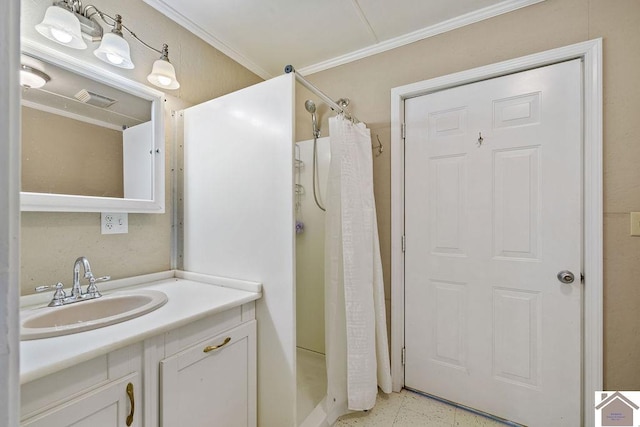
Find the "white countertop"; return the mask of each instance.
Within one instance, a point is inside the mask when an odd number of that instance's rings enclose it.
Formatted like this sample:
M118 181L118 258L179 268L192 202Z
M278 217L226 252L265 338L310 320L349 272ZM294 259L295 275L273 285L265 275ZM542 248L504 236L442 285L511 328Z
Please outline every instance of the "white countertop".
M260 283L201 275L187 272L172 271L148 276L147 277L161 280L135 284L144 280L145 275L138 278L116 281L110 286L101 286L101 291L106 295L110 289L116 290L145 289L163 291L168 297L167 303L151 313L120 323L89 331L55 337L20 342L20 382L23 384L96 357L209 316L261 298L261 287ZM25 313L47 305L50 295L42 305L42 295L31 297L23 297L23 303L32 304L36 301L40 303L37 307L23 307Z

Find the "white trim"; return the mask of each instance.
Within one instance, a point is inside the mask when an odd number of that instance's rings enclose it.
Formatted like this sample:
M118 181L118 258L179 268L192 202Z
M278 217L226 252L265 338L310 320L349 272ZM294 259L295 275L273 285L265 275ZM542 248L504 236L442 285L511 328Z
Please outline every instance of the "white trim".
M57 108L46 105L23 99L21 101L21 105L25 107L64 117L86 123L121 132L123 131L122 127L115 124L88 117L62 109Z
M228 45L218 37L200 26L174 8L170 6L163 0L144 0L144 2L209 44L263 79L267 80L273 77L271 74L240 52Z
M20 62L20 2L11 1L5 5L0 22L0 73L3 77L0 81L0 243L0 310L0 426L17 427L20 419L19 355L19 275L20 271L19 256L20 214L19 210L20 160L20 95L18 71Z
M541 2L546 0L506 0L497 4L453 18L443 22L391 39L321 62L300 68L298 72L307 75L322 71L396 48L449 31ZM226 43L219 37L208 31L184 15L177 9L167 4L166 0L144 0L144 2L178 24L194 34L212 46L265 80L275 77L242 53ZM359 16L368 28L368 32L375 38L377 37L360 11ZM353 2L355 7L359 10L357 2Z
M99 197L25 192L21 192L21 211L87 212L165 213L165 156L164 93L138 82L101 68L68 54L27 39L22 39L22 50L30 56L39 58L80 75L118 89L151 102L151 119L153 123L154 147L155 157L153 165L153 198L149 200Z
M581 57L584 65L584 154L583 162L584 184L584 267L585 281L584 288L583 351L583 426L592 427L595 422L591 410L594 406L594 391L602 390L603 384L603 207L602 190L603 170L602 147L603 142L602 129L602 39L596 39L556 49L395 88L391 92L391 141L392 265L391 277L392 297L391 351L393 387L396 392L404 385L404 370L401 363L401 350L404 345L404 257L401 246L401 240L404 229L404 146L401 136L401 125L403 121L405 99L456 86Z
M602 68L603 64L602 47L602 39L592 40L593 45L583 53L584 69L584 167L584 266L585 270L583 344L583 372L584 426L593 427L594 419L589 409L594 408L594 391L603 390L603 289L604 283L603 270L603 115Z
M404 237L404 141L402 132L404 112L404 89L401 87L392 89L391 94L391 194L391 340L391 363L392 385L394 391L399 392L404 385L404 371L403 360L405 315L404 310L405 293L404 288L404 276L405 278L403 245Z
M507 0L497 4L462 15L415 31L395 38L383 41L374 45L370 46L324 61L311 65L300 68L298 71L304 75L308 75L335 67L390 50L418 41L431 37L507 13L511 12L515 10L541 2L546 0ZM153 0L144 0L148 2Z

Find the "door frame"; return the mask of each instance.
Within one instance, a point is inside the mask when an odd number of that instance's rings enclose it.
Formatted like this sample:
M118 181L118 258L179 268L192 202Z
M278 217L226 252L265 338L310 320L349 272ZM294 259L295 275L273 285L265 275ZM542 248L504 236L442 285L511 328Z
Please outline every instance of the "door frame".
M0 19L0 67L2 78L0 82L0 243L0 310L0 425L17 427L20 419L20 382L19 359L20 343L19 338L20 256L20 134L21 130L20 121L20 91L18 71L20 63L20 2L8 2Z
M582 341L582 383L583 421L586 426L593 426L595 420L586 409L594 407L594 392L602 390L603 384L603 206L602 191L603 187L602 130L603 112L602 81L602 38L576 44L443 76L394 88L391 91L391 347L391 360L393 391L399 391L404 385L403 350L405 346L404 335L405 308L404 257L404 143L403 134L404 100L410 98L463 85L574 59L582 59L584 72L583 93L583 145L582 149L583 191L583 271L584 277Z

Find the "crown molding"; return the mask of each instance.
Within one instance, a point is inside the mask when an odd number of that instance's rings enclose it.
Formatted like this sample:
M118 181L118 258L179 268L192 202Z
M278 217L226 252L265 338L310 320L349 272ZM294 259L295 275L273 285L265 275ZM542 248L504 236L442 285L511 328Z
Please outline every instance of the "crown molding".
M392 39L386 40L377 44L361 49L318 63L297 69L302 75L308 75L342 65L380 53L400 47L411 43L431 37L497 16L544 1L546 0L506 0L498 4L474 11L451 19Z
M174 8L168 5L162 0L142 0L147 4L203 40L232 59L262 78L266 80L274 77L260 66L233 48L228 45L223 41L186 17Z
M471 12L431 26L391 39L324 61L297 69L302 75L309 75L393 49L446 32L541 2L546 0L506 0L495 5ZM200 26L169 5L163 0L144 0L144 2L220 51L265 80L274 77L273 75L237 50L231 47L218 37Z

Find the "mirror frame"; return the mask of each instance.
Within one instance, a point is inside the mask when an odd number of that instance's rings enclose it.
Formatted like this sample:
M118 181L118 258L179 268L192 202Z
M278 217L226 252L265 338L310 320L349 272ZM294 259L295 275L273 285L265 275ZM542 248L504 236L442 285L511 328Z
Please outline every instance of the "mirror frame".
M62 52L34 42L29 40L22 40L21 52L53 64L75 73L137 96L151 102L151 119L153 123L153 147L155 154L152 168L153 172L153 184L152 199L148 200L46 193L20 192L21 211L64 212L115 212L138 213L165 213L165 154L164 109L165 96L163 92L86 62Z

